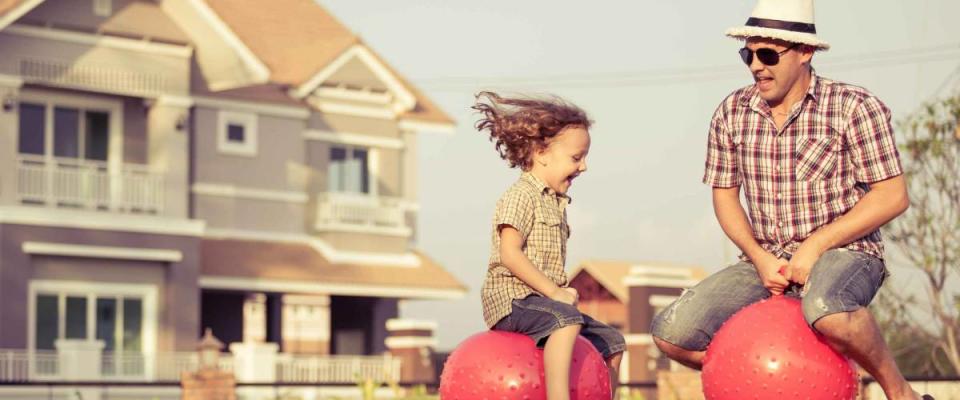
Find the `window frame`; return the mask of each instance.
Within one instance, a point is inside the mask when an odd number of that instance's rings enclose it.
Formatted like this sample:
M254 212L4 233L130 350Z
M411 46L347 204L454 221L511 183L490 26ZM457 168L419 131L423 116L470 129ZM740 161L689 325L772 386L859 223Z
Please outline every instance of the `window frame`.
M156 352L157 334L158 289L155 285L145 284L137 284L50 280L34 280L29 283L28 298L27 350L36 351L37 296L42 295L57 296L58 308L57 339L66 339L66 321L65 305L67 297L81 297L86 299L86 340L96 340L97 317L96 300L100 298L112 298L118 300L116 309L118 315L115 321L115 330L119 329L121 336L117 337L113 351L115 353L125 352L123 344L123 299L139 299L141 303L141 346L139 354L147 354Z
M19 118L19 111L17 116L16 133L18 142L16 151L18 155L42 157L46 160L61 159L74 159L84 161L105 162L110 169L117 170L123 165L123 103L118 99L94 98L47 91L31 90L22 92L17 104L26 103L44 106L44 154L20 153L19 141L21 136ZM55 156L54 142L55 137L54 128L55 111L56 107L77 109L80 113L79 122L80 127L77 132L79 144L78 157L73 158ZM87 138L85 116L87 111L106 112L108 116L107 149L106 160L92 160L86 158L87 149L84 144Z
M258 118L256 113L222 110L218 110L217 127L217 149L221 154L247 156L256 156L258 143ZM229 125L239 125L244 127L244 141L241 143L229 140Z

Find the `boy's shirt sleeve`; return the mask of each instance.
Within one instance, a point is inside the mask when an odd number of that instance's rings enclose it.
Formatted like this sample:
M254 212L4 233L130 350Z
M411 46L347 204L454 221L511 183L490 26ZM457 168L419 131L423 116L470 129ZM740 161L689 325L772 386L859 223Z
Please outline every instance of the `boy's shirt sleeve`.
M498 202L496 210L495 221L495 225L498 234L503 225L509 225L518 231L525 240L529 236L533 228L535 212L535 199L534 194L514 186L504 194Z

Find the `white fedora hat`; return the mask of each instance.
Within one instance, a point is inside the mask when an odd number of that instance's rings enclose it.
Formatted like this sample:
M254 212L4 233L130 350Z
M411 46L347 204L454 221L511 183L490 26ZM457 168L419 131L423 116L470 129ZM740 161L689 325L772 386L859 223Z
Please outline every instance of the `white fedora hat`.
M730 28L725 32L727 36L742 39L753 37L760 37L784 40L789 42L809 45L821 50L828 50L830 45L817 37L814 21L814 9L813 0L759 0L745 26Z

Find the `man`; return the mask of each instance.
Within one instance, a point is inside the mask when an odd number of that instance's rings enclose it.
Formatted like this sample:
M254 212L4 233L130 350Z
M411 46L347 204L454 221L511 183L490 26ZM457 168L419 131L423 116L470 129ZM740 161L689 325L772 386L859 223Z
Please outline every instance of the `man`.
M909 203L887 107L865 89L818 77L810 65L814 53L830 47L816 36L812 0L760 0L745 26L731 29L726 34L746 41L740 53L756 82L731 94L721 103L711 120L704 183L712 186L715 213L724 232L743 252L740 262L718 272L692 288L654 318L652 331L656 345L670 358L699 370L708 344L722 323L744 306L769 297L786 293L801 296L804 316L810 326L822 334L835 349L848 356L874 376L889 399L933 399L915 393L901 375L868 307L886 275L880 227L906 210ZM746 212L739 201L742 186L748 204Z

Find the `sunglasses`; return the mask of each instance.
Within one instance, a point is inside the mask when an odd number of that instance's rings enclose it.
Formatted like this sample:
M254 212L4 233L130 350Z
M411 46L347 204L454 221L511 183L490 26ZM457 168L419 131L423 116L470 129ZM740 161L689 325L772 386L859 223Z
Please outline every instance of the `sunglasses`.
M755 53L758 60L763 64L769 66L774 66L778 64L780 60L780 56L788 52L800 44L796 43L782 51L778 52L776 50L769 48L760 48L754 51L745 47L740 49L739 53L744 63L748 66L752 64L753 58Z

